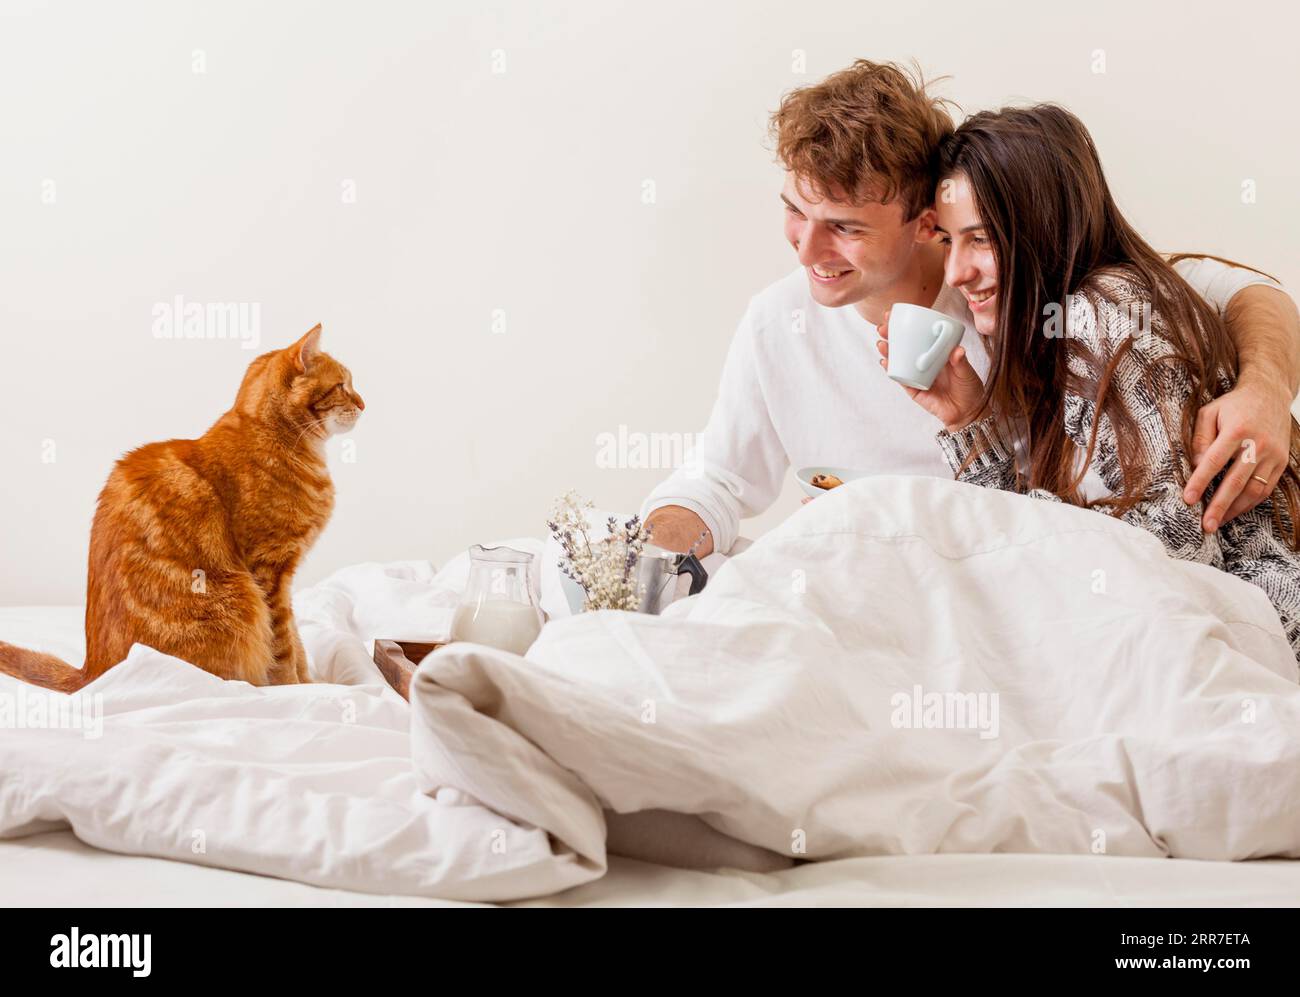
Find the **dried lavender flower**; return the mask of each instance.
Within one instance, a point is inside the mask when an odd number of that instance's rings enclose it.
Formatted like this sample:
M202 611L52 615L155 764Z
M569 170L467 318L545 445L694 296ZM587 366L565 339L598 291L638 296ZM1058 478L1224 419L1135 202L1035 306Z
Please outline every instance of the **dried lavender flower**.
M617 516L608 516L607 525L610 535L593 542L587 532L587 512L594 506L571 490L558 500L546 525L562 549L561 570L581 586L586 594L586 609L636 610L645 587L635 585L634 568L649 537L649 531L641 525L640 516L633 516L620 530Z

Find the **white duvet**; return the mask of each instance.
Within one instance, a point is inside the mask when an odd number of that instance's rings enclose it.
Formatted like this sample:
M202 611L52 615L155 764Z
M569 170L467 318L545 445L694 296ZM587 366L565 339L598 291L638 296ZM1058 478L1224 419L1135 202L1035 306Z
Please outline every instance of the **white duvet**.
M664 810L696 815L725 834L782 855L815 859L867 854L1006 851L1234 859L1300 855L1300 700L1295 660L1268 601L1257 589L1208 568L1168 560L1154 538L1098 514L929 478L877 478L851 483L811 503L718 572L704 592L657 617L605 612L552 621L526 658L461 644L430 655L416 674L410 708L378 681L367 642L375 636L441 637L465 569L458 561L436 577L427 564L357 565L298 595L296 604L317 685L263 689L225 682L142 646L81 695L102 695L102 737L75 728L0 732L0 836L66 824L96 847L241 869L347 889L488 900L544 895L603 875L607 811ZM16 698L19 684L0 676L0 694Z

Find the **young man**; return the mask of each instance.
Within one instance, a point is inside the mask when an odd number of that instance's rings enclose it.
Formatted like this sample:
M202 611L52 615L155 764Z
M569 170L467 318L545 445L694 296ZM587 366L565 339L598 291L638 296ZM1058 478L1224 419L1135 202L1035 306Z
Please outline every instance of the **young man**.
M789 466L840 465L873 474L952 475L933 440L938 424L885 377L875 345L875 328L891 304L909 302L941 310L966 322L965 351L983 378L988 358L974 330L968 300L943 282L944 252L935 239L933 156L953 125L941 101L925 95L924 85L898 66L861 61L818 84L789 93L771 119L778 157L787 170L783 193L786 239L796 251L800 267L752 298L729 349L715 406L691 461L659 485L641 506L659 547L683 551L706 533L698 553L731 552L742 519L762 513L776 500ZM1203 526L1208 532L1264 499L1278 482L1253 479L1256 467L1286 467L1290 436L1290 406L1300 386L1300 317L1292 300L1266 277L1212 260L1185 260L1176 269L1225 318L1241 359L1238 387L1200 411L1194 441L1199 459L1184 498L1194 503L1219 471L1233 463L1206 511ZM1245 440L1254 441L1255 464L1236 459Z

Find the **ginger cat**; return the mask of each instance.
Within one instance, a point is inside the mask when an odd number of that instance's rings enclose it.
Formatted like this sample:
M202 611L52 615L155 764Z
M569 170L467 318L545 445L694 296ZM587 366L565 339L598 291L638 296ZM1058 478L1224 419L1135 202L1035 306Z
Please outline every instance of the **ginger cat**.
M352 429L364 407L346 368L320 350L320 324L291 346L259 356L248 366L233 407L197 440L173 440L142 446L119 459L100 495L91 533L85 625L86 662L80 671L58 658L0 642L0 671L50 689L73 693L122 660L136 641L185 660L220 677L259 685L310 682L290 602L294 571L330 517L334 494L324 455L326 437Z

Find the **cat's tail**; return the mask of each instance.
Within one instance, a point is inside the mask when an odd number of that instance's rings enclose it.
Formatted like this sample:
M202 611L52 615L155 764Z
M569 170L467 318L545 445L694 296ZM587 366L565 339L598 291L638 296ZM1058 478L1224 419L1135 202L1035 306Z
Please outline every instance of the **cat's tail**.
M75 693L85 684L86 678L84 671L74 667L55 656L19 647L0 641L0 671L25 682L58 692Z

